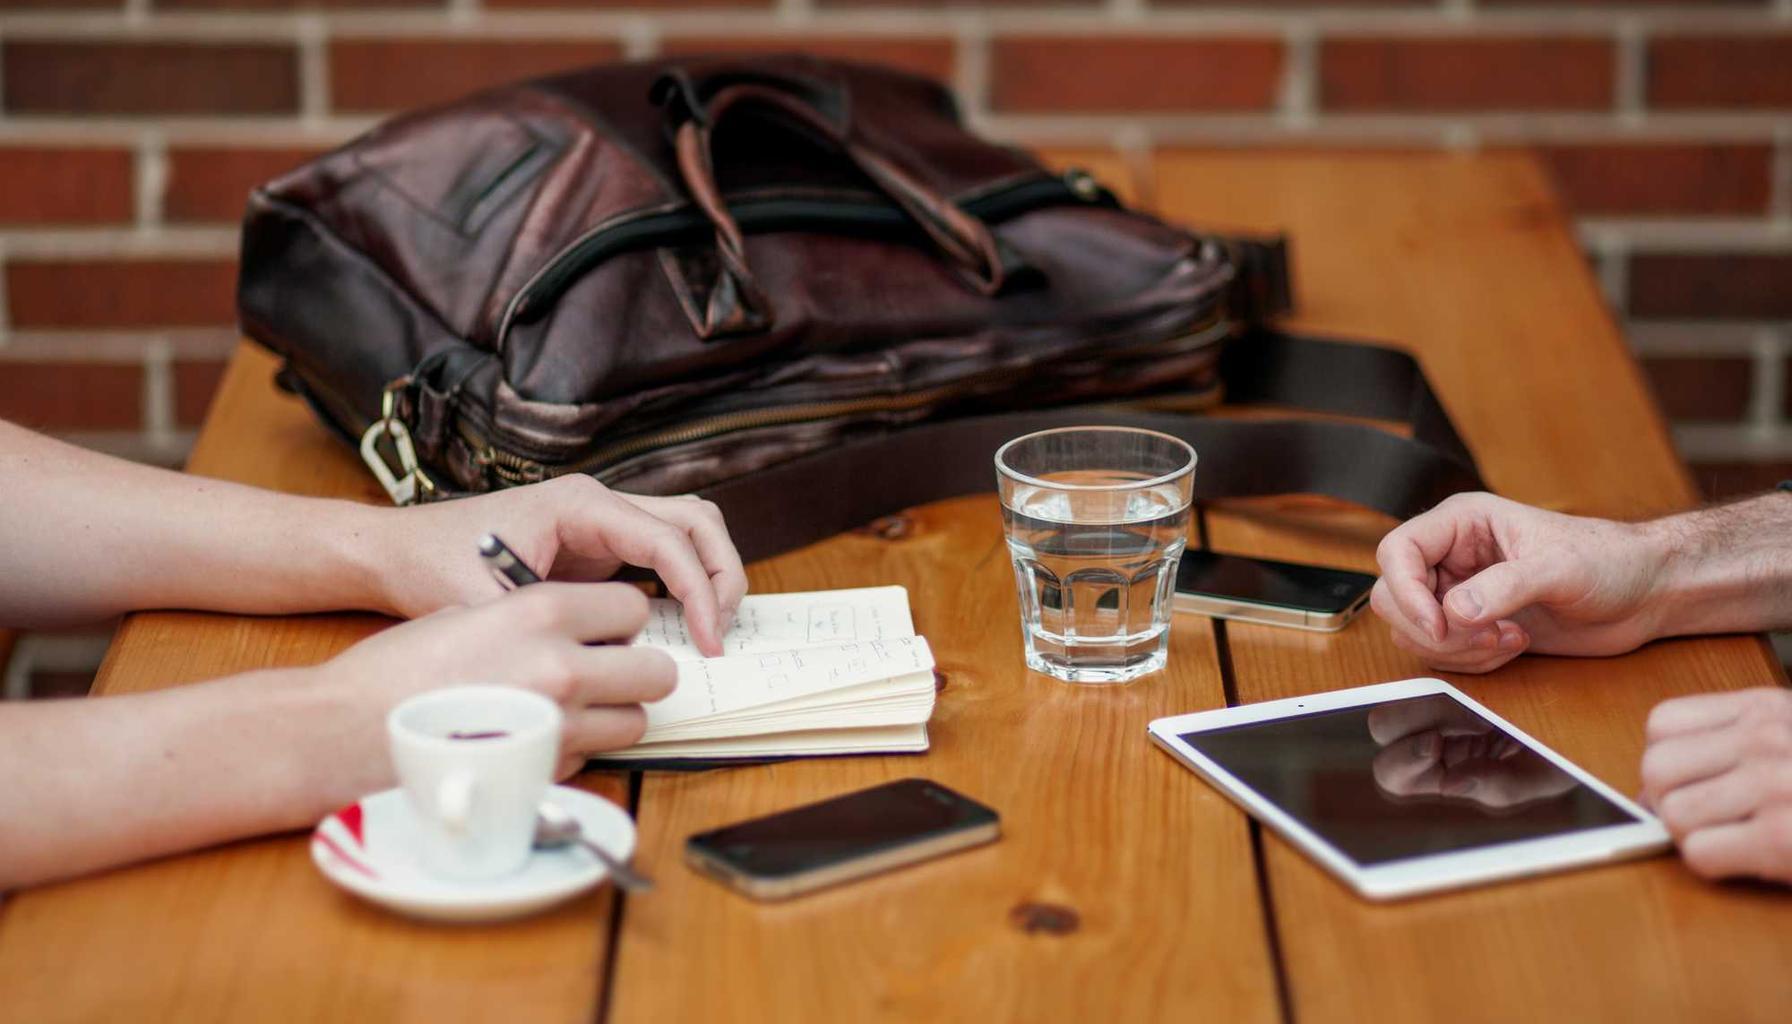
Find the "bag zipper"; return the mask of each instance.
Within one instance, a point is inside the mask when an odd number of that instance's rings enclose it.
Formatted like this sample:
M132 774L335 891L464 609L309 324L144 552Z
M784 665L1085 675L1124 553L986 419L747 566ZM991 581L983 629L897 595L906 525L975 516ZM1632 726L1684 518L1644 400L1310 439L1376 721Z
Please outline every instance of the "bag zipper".
M700 210L684 207L674 210L645 213L595 229L568 245L524 283L507 305L498 328L496 346L500 351L513 324L530 322L545 314L574 282L614 255L637 249L705 241L714 228ZM803 198L743 199L728 205L742 231L749 234L779 231L856 229L883 233L921 231L899 207L886 202ZM969 215L994 224L1043 206L1064 203L1115 205L1115 198L1085 171L1073 168L1058 176L1042 175L963 200L959 205Z
M724 413L613 442L569 463L547 463L499 449L462 418L457 418L455 430L474 453L477 462L490 468L505 484L520 485L574 473L597 472L646 453L745 430L806 423L879 412L904 412L925 408L972 390L987 381L1013 375L1012 368L997 368L939 386L904 395L803 403L775 408ZM1172 340L1182 347L1209 344L1232 327L1216 308Z

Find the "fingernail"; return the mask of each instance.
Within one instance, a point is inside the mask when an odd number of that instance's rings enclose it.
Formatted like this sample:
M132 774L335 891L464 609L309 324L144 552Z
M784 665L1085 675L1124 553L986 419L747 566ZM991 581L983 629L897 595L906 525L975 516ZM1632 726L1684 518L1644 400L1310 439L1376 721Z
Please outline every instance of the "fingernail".
M1523 638L1518 632L1505 632L1500 635L1499 642L1500 648L1507 650L1516 650L1523 646Z
M1488 629L1475 634L1474 641L1477 646L1488 648L1497 647L1500 643L1498 630Z
M1439 737L1434 733L1427 733L1419 738L1416 744L1416 749L1419 756L1426 758L1436 757L1439 747Z
M1470 588L1460 587L1451 592L1449 599L1455 609L1464 619L1472 621L1480 615L1483 607L1478 595Z

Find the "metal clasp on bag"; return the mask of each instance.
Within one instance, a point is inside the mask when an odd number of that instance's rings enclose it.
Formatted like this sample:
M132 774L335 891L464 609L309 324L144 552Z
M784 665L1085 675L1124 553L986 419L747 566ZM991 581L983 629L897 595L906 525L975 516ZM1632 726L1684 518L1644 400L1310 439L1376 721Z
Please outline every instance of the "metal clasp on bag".
M409 430L396 414L396 394L411 383L407 376L389 384L383 393L381 417L363 433L360 444L361 457L385 490L395 505L404 506L431 499L436 490L434 483L420 467ZM378 448L381 437L390 437L398 465L396 474Z

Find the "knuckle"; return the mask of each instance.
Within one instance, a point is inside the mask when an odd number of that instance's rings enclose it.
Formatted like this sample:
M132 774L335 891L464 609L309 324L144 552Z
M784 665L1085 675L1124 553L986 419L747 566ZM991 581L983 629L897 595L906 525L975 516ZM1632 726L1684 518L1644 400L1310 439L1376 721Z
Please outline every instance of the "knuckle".
M1774 758L1792 755L1792 730L1786 723L1770 719L1757 719L1747 725L1743 749L1746 754Z
M1660 793L1667 783L1667 756L1660 746L1651 746L1645 750L1640 767L1640 774L1643 790L1647 793Z
M557 589L543 586L534 586L521 589L508 598L508 609L523 628L544 631L552 631L559 627L563 620L563 612Z
M1747 690L1747 701L1743 709L1743 717L1752 720L1777 720L1787 717L1788 708L1784 693L1774 688L1760 687Z
M1782 870L1792 870L1792 814L1782 813L1761 817L1760 822L1774 863L1781 866Z

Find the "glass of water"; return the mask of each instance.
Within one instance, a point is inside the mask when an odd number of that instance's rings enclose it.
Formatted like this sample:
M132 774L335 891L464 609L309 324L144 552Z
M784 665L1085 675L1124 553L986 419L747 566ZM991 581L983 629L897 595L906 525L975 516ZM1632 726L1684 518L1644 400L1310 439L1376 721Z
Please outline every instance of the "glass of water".
M1161 669L1166 663L1176 569L1186 541L1196 455L1187 443L1163 433L1119 427L1075 427L1043 431L1008 441L995 455L1005 531L1018 589L1027 667L1065 681L1088 683L1125 682Z

